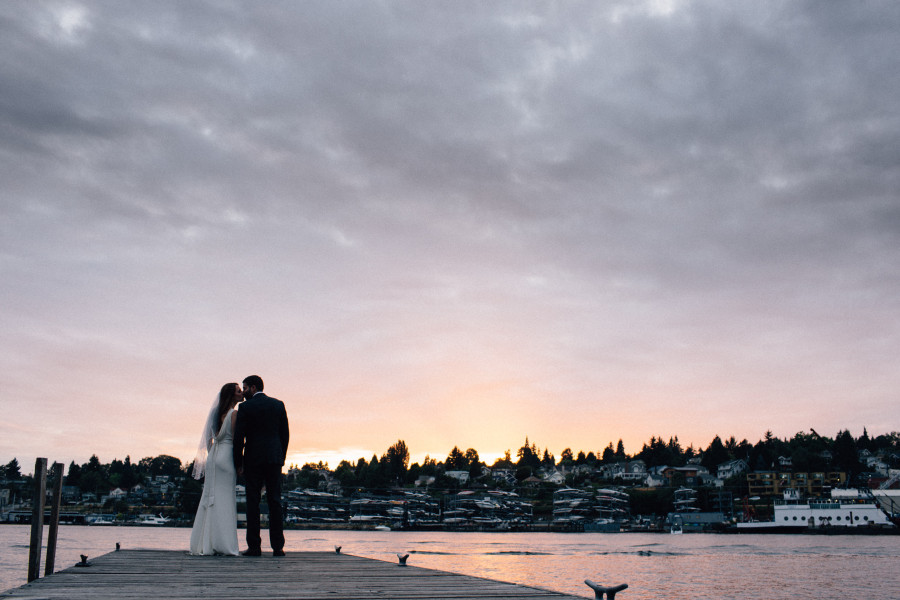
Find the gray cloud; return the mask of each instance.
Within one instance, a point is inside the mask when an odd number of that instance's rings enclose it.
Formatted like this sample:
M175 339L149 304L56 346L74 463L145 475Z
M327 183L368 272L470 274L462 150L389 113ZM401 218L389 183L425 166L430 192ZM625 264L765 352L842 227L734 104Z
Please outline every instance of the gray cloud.
M710 399L671 424L670 434L696 428L704 407L723 406L748 438L780 425L770 410L740 418L749 401L786 408L786 430L879 424L900 430L886 415L899 379L890 359L897 354L900 245L900 74L896 4L659 2L610 4L224 3L13 2L0 6L0 269L3 338L17 340L0 358L22 398L41 407L64 383L144 388L128 401L153 405L160 376L186 381L187 389L167 399L173 410L228 373L269 369L295 394L309 388L363 410L367 401L441 397L436 381L453 371L462 390L501 389L535 406L562 394L573 412L636 397L635 411L650 412L690 393ZM812 407L827 397L835 416L825 417ZM0 454L22 452L0 444Z

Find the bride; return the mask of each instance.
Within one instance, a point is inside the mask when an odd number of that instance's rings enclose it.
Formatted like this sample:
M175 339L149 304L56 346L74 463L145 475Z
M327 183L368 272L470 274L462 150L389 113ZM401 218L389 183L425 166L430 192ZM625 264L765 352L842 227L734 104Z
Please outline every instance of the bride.
M235 407L242 399L241 387L236 383L227 383L222 388L211 409L203 431L194 464L193 476L196 480L206 476L190 539L190 554L195 555L238 555L236 500L235 490L236 474L233 459L233 434L237 413Z

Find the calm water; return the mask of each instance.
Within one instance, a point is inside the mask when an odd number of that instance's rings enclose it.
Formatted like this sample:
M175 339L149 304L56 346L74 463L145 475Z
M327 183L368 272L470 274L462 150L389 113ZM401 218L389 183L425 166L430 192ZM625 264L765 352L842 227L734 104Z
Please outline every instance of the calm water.
M626 582L631 587L617 596L623 600L694 599L725 600L856 598L870 600L897 600L900 596L900 536L709 535L626 534L462 533L329 531L285 531L288 551L331 551L340 544L344 553L397 562L396 553L411 553L408 564L546 588L590 598L594 595L582 582L590 579L610 585ZM108 527L61 526L57 554L57 570L75 565L81 553L95 557L114 550L116 541L124 548L187 549L191 530L184 528ZM0 528L0 591L25 584L30 527L4 524Z

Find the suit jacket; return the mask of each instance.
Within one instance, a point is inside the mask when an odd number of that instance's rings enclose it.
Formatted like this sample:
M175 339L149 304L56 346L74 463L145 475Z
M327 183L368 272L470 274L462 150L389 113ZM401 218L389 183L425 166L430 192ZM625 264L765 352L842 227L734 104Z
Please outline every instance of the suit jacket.
M270 465L284 465L289 439L289 429L285 406L281 401L261 393L257 394L239 405L234 434L234 464L237 469L245 469Z

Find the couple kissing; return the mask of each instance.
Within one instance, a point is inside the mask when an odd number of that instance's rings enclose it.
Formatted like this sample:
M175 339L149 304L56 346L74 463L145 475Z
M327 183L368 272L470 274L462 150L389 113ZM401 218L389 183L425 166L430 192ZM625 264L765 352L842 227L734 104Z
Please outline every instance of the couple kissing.
M195 479L205 478L201 497L191 533L190 555L261 556L260 507L262 489L265 488L269 515L269 540L274 556L284 556L283 512L281 502L281 471L285 461L289 437L289 427L284 403L263 393L264 383L258 375L249 375L241 384L227 383L221 389L211 408L201 436L192 474ZM246 551L239 552L237 536L236 487L237 476L243 476L246 484L247 510Z

